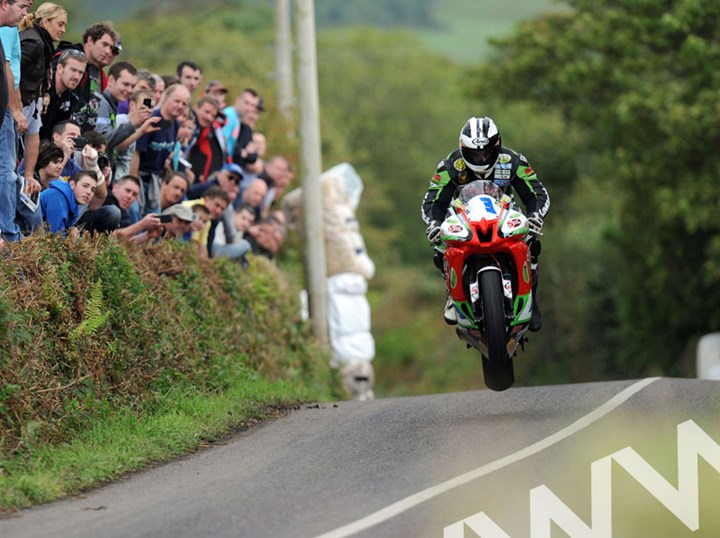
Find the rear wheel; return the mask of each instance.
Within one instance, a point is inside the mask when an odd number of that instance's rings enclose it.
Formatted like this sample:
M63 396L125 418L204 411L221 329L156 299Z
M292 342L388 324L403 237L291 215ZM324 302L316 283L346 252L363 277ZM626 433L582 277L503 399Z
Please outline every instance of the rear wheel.
M488 352L488 357L483 357L483 370L485 383L488 388L498 391L506 390L514 384L514 370L513 363L507 352L507 341L503 290L501 276L498 271L488 270L480 273L480 282L482 315Z

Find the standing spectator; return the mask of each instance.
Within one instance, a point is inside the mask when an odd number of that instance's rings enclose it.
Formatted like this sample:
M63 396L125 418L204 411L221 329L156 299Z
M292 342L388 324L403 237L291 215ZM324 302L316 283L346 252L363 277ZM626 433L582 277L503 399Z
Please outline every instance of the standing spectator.
M228 91L227 87L219 80L213 80L208 83L205 91L205 95L215 98L219 105L219 109L222 111L226 106L226 102L225 102Z
M50 233L60 232L64 235L69 232L73 235L78 234L70 229L74 227L78 217L79 205L87 205L93 197L96 189L97 179L94 173L90 171L80 171L68 182L61 180L54 180L50 182L49 188L43 191L40 196L40 203L43 215L43 220L47 223Z
M116 176L120 177L129 174L130 168L135 151L135 143L142 135L158 130L157 124L161 121L160 117L151 115L154 104L154 93L145 88L135 89L128 100L129 109L127 114L118 114L116 118L117 129L126 128L131 134L116 146L113 156ZM122 127L127 123L131 127Z
M194 183L195 177L192 171L191 165L187 158L191 143L193 140L196 128L196 121L194 113L189 113L178 119L180 124L178 131L177 137L172 156L171 169L183 172L188 176L191 184Z
M156 79L153 73L146 69L138 69L136 73L136 82L132 89L133 93L139 90L144 89L150 91L155 102L154 98L156 86ZM118 115L126 115L129 111L129 100L118 102Z
M283 195L288 187L292 182L294 178L294 171L292 166L288 159L282 156L273 156L267 163L265 169L259 176L268 183L269 187L268 191L261 204L261 212L264 216L268 216L273 206Z
M190 92L185 86L179 84L168 87L163 97L161 106L153 111L153 115L162 118L157 124L159 130L147 133L140 137L136 143L136 151L130 168L131 174L140 177L143 183L140 199L141 213L160 212L160 189L166 161L173 150L177 136L178 126L177 118L181 116L186 112L190 98Z
M260 98L257 92L251 88L245 88L237 98L232 106L228 106L223 110L226 120L223 131L225 137L228 155L232 157L232 160L244 168L247 164L255 162L257 157L256 150L252 141L253 130L247 122L253 113L257 114L257 108Z
M191 61L183 61L178 64L176 71L179 83L185 86L192 96L202 81L202 71L199 65Z
M63 50L71 48L84 52L87 60L87 67L83 78L76 91L81 102L81 108L73 113L73 119L81 128L82 132L95 129L98 113L103 92L107 85L107 79L103 69L112 63L121 50L117 45L118 37L114 29L108 23L96 23L85 30L82 40L82 44L73 44L63 41L58 46L58 50Z
M83 78L87 65L87 61L84 53L74 49L67 49L60 54L57 62L51 74L51 82L47 93L43 100L43 107L44 111L41 115L42 124L39 133L41 140L49 140L56 124L71 119L73 112L80 107L80 100L75 91Z
M0 129L0 232L7 241L18 241L21 237L20 230L15 221L17 205L17 156L16 137L26 129L27 123L22 113L21 99L15 79L20 77L20 41L16 26L26 15L32 4L32 0L1 0L0 5L0 22L3 26L0 30L0 50L4 51L2 68L4 72L3 87L0 91L0 105L7 103ZM34 184L35 191L39 190L39 184ZM19 129L14 126L17 120Z
M205 96L199 99L193 110L197 122L195 142L189 150L187 159L190 163L197 182L204 183L212 173L220 170L227 159L225 140L220 129L215 123L220 108L217 101L213 97Z
M254 145L254 150L257 155L257 159L252 163L246 162L243 168L245 175L245 179L257 177L264 172L266 163L264 159L267 149L267 143L265 135L255 131L252 135L252 141Z
M259 221L261 218L262 203L268 191L268 187L266 182L259 178L255 178L251 183L241 190L240 194L237 198L234 205L238 206L242 203L245 203L253 207L255 214L255 220Z
M102 95L95 130L103 134L107 143L107 153L112 152L119 144L125 140L150 117L152 107L144 107L135 114L131 121L118 125L117 121L119 103L127 101L131 95L137 80L135 67L128 62L120 61L114 63L109 69L107 86Z
M48 86L48 75L52 58L55 51L54 42L59 42L66 30L67 22L67 14L64 8L51 2L45 2L39 6L35 12L27 15L19 24L21 48L21 68L20 91L24 115L28 123L28 127L24 135L24 147L23 156L25 163L25 177L29 185L32 183L40 145L40 136L42 100Z

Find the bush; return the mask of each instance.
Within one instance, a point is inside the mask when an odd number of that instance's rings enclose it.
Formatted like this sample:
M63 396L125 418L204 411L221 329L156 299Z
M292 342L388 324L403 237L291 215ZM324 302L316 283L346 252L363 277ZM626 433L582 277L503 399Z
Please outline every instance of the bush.
M166 242L141 247L121 244L105 237L71 240L55 235L37 235L9 248L0 273L0 456L9 456L41 444L64 442L94 421L120 408L142 412L171 389L184 388L203 392L220 391L244 376L255 375L319 385L327 383L327 354L311 338L308 327L300 320L298 296L275 265L263 258L253 258L247 270L229 262L198 259L193 249L182 243Z

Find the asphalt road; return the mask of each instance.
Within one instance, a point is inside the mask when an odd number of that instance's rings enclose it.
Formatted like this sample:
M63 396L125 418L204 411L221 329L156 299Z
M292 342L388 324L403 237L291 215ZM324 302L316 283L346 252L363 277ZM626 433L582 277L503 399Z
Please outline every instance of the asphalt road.
M716 507L720 492L720 383L700 380L650 379L605 383L512 389L502 393L486 391L308 406L249 430L220 445L77 497L27 510L0 521L0 538L61 537L165 537L340 538L344 536L387 537L632 536L720 536L720 515ZM697 462L696 467L684 465L678 490L678 451L683 462ZM698 517L695 532L691 529L694 510ZM678 434L684 438L678 450Z

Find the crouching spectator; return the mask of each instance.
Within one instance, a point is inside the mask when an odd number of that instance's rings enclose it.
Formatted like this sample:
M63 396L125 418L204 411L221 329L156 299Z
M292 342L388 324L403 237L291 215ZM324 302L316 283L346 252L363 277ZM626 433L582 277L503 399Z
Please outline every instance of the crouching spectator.
M40 194L40 203L44 220L50 232L68 235L75 237L79 235L79 229L75 227L78 219L79 207L88 204L95 194L97 187L97 177L93 171L80 171L67 182L60 179L51 181L48 188Z

